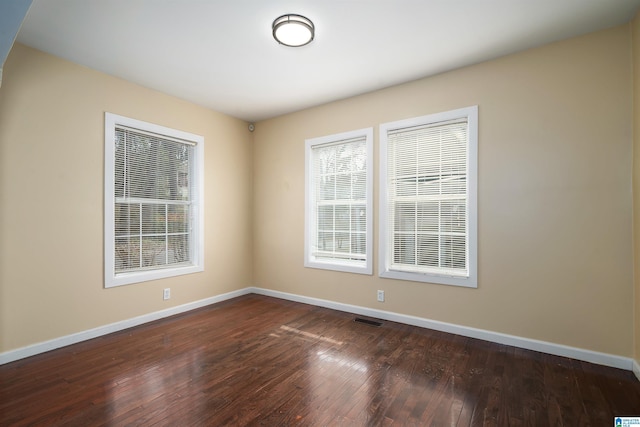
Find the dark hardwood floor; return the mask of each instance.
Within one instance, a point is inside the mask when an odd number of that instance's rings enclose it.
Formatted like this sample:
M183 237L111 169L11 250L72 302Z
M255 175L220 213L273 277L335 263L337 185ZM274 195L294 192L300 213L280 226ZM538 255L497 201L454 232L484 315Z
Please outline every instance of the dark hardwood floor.
M614 416L640 416L640 383L631 372L386 321L379 327L356 322L352 314L256 295L246 296L0 366L0 426L128 426L197 426L250 425L283 426L367 425L448 426L488 425L493 426L612 426Z

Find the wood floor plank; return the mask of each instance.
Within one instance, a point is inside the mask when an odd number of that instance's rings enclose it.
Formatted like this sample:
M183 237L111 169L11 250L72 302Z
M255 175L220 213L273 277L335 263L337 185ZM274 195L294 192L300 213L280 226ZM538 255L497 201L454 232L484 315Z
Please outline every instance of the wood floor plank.
M630 372L387 321L378 327L356 322L353 314L257 295L245 296L0 366L0 426L209 426L214 425L317 426L332 425L359 426L538 426L542 425L589 426L610 425L614 416L640 416L640 382Z

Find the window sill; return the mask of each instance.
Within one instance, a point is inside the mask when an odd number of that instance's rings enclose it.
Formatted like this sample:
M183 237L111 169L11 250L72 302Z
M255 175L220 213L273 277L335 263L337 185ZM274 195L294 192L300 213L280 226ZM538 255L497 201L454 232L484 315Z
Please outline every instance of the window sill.
M343 262L337 262L333 260L329 262L327 261L309 260L305 262L304 266L308 268L312 268L329 270L352 273L359 274L372 275L373 273L371 265L368 264Z
M381 269L378 275L382 278L395 279L409 281L458 286L472 288L477 288L477 278L472 276L468 277L460 277L434 274L402 271L397 271L385 269Z
M186 266L173 268L165 268L154 270L130 272L126 273L120 273L112 277L107 277L105 284L105 288L109 288L160 279L195 273L204 271L204 267L201 265L190 265Z

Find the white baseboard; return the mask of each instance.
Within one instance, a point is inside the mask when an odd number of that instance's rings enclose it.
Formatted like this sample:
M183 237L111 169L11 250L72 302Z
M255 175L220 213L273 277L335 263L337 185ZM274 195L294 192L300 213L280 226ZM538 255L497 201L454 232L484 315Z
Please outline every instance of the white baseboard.
M252 292L250 287L235 291L177 306L99 327L28 346L6 352L0 354L0 365L4 364L66 346L91 339L160 319L192 310L247 294Z
M255 287L242 289L129 319L6 352L0 354L0 365L94 338L146 323L206 306L251 293L273 297L332 309L416 326L460 335L555 355L567 357L597 364L633 371L640 381L640 365L634 359L547 342L442 322L413 316L348 304Z
M633 370L640 380L640 368L636 362L635 366L633 359L614 355L547 342L458 325L407 315L320 299L254 287L251 292L262 295L274 297L371 317L386 320L402 323L483 340L570 358L616 368L624 369L629 371Z

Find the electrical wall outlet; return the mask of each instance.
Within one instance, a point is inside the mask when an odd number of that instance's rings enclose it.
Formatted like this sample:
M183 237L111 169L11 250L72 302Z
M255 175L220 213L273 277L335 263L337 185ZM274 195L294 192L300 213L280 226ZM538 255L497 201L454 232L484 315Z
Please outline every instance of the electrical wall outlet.
M170 288L165 288L163 292L163 300L167 300L170 299Z
M385 298L385 294L384 290L378 290L377 293L377 301L382 302L384 302Z

